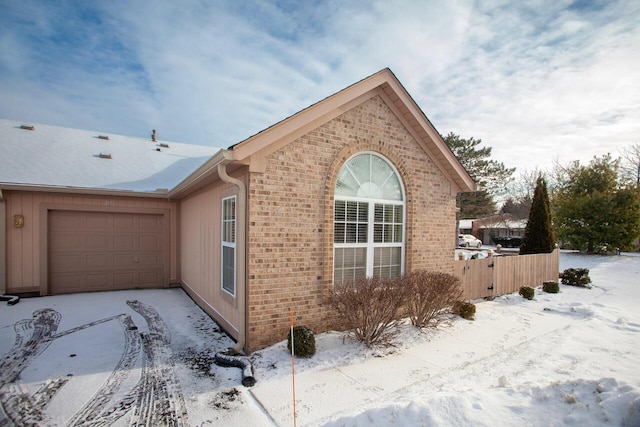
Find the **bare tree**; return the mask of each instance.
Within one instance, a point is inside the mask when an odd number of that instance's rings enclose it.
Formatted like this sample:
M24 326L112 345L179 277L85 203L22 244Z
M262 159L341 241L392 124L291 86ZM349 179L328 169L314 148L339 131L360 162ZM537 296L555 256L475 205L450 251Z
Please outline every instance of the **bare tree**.
M622 182L631 183L638 185L640 185L640 142L627 147L625 147L620 150L621 154L619 170L621 176L620 177Z

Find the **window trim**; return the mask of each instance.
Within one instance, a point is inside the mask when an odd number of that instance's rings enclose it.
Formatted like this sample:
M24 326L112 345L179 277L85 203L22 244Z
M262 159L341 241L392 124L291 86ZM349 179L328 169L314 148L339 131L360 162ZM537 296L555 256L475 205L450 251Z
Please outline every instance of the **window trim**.
M235 298L237 286L237 252L236 247L237 225L237 199L236 194L232 196L223 198L221 201L221 232L220 239L221 243L220 262L220 287L223 292ZM225 248L233 248L233 279L232 283L233 287L233 292L231 292L225 288L225 260L224 256ZM233 218L228 220L225 216L225 207L227 202L233 200ZM232 231L233 241L225 241L225 227L228 223L232 223L233 228Z

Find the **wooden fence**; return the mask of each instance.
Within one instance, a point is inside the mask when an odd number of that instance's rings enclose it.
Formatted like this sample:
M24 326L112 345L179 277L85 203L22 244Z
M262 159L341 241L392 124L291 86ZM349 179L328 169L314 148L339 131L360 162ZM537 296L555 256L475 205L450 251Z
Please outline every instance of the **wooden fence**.
M558 280L559 268L559 249L555 249L552 253L545 254L503 256L494 256L483 259L455 260L454 274L460 278L464 290L463 299L469 300L494 297L500 295L516 292L523 286L529 286L534 287L542 285L544 281L551 281Z

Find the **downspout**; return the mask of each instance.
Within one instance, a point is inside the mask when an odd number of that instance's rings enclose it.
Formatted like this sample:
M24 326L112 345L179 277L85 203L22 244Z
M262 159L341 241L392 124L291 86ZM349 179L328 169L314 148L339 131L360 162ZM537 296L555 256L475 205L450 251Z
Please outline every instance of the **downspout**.
M0 295L4 295L6 292L7 271L6 264L6 232L7 228L6 211L6 205L5 201L4 196L0 188Z
M237 297L240 324L238 327L239 334L237 344L231 348L237 353L243 352L246 340L246 327L247 323L246 318L247 294L246 271L246 227L247 223L246 218L246 187L243 181L229 176L226 170L226 162L218 163L218 175L223 182L236 186L238 190L236 242L240 242L241 247L237 250L236 269Z

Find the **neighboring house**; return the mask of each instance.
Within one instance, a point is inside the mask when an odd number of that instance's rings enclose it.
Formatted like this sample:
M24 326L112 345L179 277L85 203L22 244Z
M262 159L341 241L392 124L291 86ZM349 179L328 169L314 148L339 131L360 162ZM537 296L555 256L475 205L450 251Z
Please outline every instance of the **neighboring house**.
M331 313L326 300L334 284L366 275L394 276L417 268L453 273L456 225L455 214L456 193L474 190L474 184L427 118L389 69L385 69L226 149L185 145L110 135L108 140L93 132L36 125L34 130L21 129L20 122L0 120L0 191L0 257L1 261L0 292L45 295L57 293L179 285L231 335L246 352L259 349L285 338L292 310L297 321L320 332L330 327Z
M518 237L523 237L527 222L527 219L519 219L508 213L503 213L492 216L473 220L472 231L474 235L482 240L484 244L495 244L495 238Z
M458 224L459 234L472 234L473 228L473 221L475 220L469 219L463 219L458 221Z

